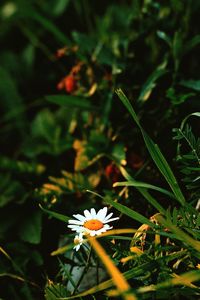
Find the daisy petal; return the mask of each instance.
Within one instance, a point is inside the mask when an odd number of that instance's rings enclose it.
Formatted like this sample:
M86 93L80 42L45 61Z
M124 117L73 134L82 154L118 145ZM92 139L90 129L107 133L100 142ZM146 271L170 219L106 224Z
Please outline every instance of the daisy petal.
M67 227L72 229L73 230L77 230L78 231L84 227L76 225L75 225L71 224L73 225L68 225Z
M93 209L92 207L90 212L93 219L96 219L96 212L94 208Z
M103 228L97 231L96 230L96 235L99 235L105 232L110 229L112 229L112 227L108 227L110 226L106 227L104 226Z
M67 227L72 228L72 227L76 228L83 227L75 224L70 224L68 225L67 226Z
M84 214L87 220L93 219L92 218L92 217L89 211L88 210L84 210Z
M109 214L105 217L103 221L105 221L109 219L113 214L114 213L111 213Z
M96 231L90 231L90 236L95 236L96 235Z
M84 222L76 220L69 220L68 223L70 224L83 225Z
M77 252L80 248L80 244L77 245L72 248L75 249Z
M107 207L102 208L104 209L99 210L99 212L97 214L97 219L101 220L105 220L104 219L107 213Z
M96 216L98 220L101 215L103 209L100 209L96 215Z
M114 227L107 224L105 224L104 227L105 230L109 230L113 228Z
M104 221L104 223L108 223L114 221L114 220L118 220L120 218L118 217L114 218L112 218L106 221Z
M72 216L74 216L74 217L80 221L84 221L83 222L85 221L85 217L83 215L77 214Z

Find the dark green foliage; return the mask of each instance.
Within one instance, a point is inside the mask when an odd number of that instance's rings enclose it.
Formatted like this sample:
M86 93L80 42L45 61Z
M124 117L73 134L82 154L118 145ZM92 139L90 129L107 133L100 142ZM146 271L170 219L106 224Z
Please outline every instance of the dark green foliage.
M174 129L174 133L175 133L174 139L178 141L177 152L177 158L176 156L177 161L180 166L180 169L183 177L182 179L185 184L186 188L190 190L194 190L198 193L199 187L200 187L200 178L199 174L200 168L200 137L196 138L194 134L190 125L186 123L186 124L182 122L182 124L180 128ZM193 115L200 116L199 114L195 114ZM198 194L194 195L196 198Z
M194 299L199 297L199 234L200 217L196 207L200 194L200 175L199 98L200 94L199 57L200 44L199 25L200 2L196 0L145 1L135 0L126 1L52 0L48 1L2 0L0 6L0 149L0 297L4 300L43 299L51 300L68 297L81 291L84 275L77 282L71 274L77 266L94 271L90 288L105 280L98 294L93 289L88 299L111 299L106 293L113 286L104 269L94 253L90 254L81 250L77 254L72 250L74 234L66 226L72 215L93 207L98 209L105 205L110 205L120 212L120 220L115 227L137 229L142 225L142 232L131 235L118 235L108 236L101 241L104 248L127 280L139 299ZM170 279L185 274L195 279L188 285L175 285L170 289ZM130 244L143 251L141 256L130 251ZM123 259L130 256L135 257L122 264ZM155 290L151 290L151 285L155 285ZM54 255L61 255L58 260ZM149 292L141 289L150 288Z

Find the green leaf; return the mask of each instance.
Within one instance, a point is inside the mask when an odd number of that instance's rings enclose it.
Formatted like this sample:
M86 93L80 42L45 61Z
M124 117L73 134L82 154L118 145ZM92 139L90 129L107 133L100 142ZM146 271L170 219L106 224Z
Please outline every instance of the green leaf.
M20 173L34 173L37 175L43 173L45 170L45 166L40 164L37 164L33 162L29 162L18 160L11 159L5 156L1 156L0 154L0 169L6 171L10 171ZM12 184L13 186L13 182L12 180ZM14 192L13 194L15 194ZM5 180L5 177L4 178ZM2 185L2 182L1 183Z
M190 51L199 44L200 44L200 35L197 35L195 36L190 40L187 42L183 49L184 53L185 54Z
M52 10L54 14L54 15L58 15L58 16L62 14L67 8L70 2L70 0L57 0L56 2L55 0L55 5L53 10Z
M180 60L182 56L183 48L183 40L182 33L180 31L176 31L173 38L172 49L174 59L175 63L175 69L176 71L179 65L180 61Z
M177 93L176 90L172 87L170 87L166 92L166 97L170 99L173 105L179 105L187 100L192 97L195 96L195 93L183 93L185 94Z
M39 266L43 265L44 261L41 253L35 250L34 249L31 253L30 251L31 260L35 262L34 263L38 266Z
M60 284L54 284L50 283L45 289L45 299L48 300L54 300L63 298L68 296L71 294L67 291L66 287Z
M165 32L161 31L158 30L157 33L158 37L165 41L168 45L168 47L169 45L171 49L172 42L171 39Z
M155 87L156 87L156 83L157 79L158 79L162 76L167 73L166 66L166 61L165 61L160 65L159 65L156 69L149 77L143 86L138 99L139 102L145 102L150 96L150 95Z
M75 107L88 110L91 110L98 109L91 105L89 100L86 98L77 96L69 95L50 95L45 97L47 101L57 104L61 106L68 107Z
M23 115L24 109L24 105L23 100L20 95L17 88L16 82L6 69L0 67L0 88L1 106L5 112L5 114L3 118L1 118L1 122L3 121L14 120L18 129L23 132L24 130L25 125L24 114ZM14 125L13 122L12 125Z
M180 84L181 85L185 87L190 88L196 91L200 91L200 80L194 80L190 79L192 80L183 80L179 82Z
M33 244L37 244L40 243L41 238L42 220L42 214L40 210L33 212L29 215L26 216L22 223L20 227L19 234L22 240Z
M15 203L23 203L26 199L28 194L25 190L24 187L19 181L15 180L9 175L5 173L5 169L1 168L4 172L4 174L0 175L0 208L4 207L12 201L15 201ZM11 173L12 172L12 168L9 168L9 172ZM0 162L1 164L1 160Z
M97 38L91 37L92 36L84 33L81 33L77 31L73 31L72 34L72 36L76 44L78 44L80 47L81 52L83 52L87 53L91 55L91 54L96 46L97 40Z
M50 216L55 218L63 222L67 223L70 218L70 217L67 216L59 213L48 210L44 208L39 204L39 207L46 213Z
M136 123L141 131L144 141L151 156L158 168L165 178L172 190L177 200L183 205L184 205L185 201L185 199L182 193L174 175L168 163L161 152L158 146L152 140L148 135L143 129L135 112L127 97L125 95L121 89L118 89L116 92L122 102L130 113Z
M32 8L32 11L26 16L32 18L37 22L44 28L52 34L58 41L64 45L68 45L71 43L64 33L61 31L59 29L54 23L47 18L46 18L42 15L38 13ZM24 13L27 14L27 11Z
M53 138L55 135L56 125L55 115L48 109L43 109L45 110L41 110L36 116L32 123L31 128L32 133L33 137L41 137L43 138L51 144L53 142Z
M115 145L114 146L112 150L112 153L111 154L116 162L121 165L125 165L126 163L126 157L125 148L124 144L120 143L119 143Z

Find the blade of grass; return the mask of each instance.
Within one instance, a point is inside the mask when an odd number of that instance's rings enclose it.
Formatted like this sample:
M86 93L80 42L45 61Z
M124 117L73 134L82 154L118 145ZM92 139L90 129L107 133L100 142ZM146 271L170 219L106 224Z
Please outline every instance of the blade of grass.
M56 212L51 211L44 208L43 208L41 204L39 204L39 206L44 212L53 217L57 219L66 223L71 218L65 215L60 214Z
M42 15L38 13L32 9L32 13L30 14L29 15L30 18L32 18L39 24L53 35L61 44L66 45L70 45L71 43L71 42L62 31L60 31L58 27L54 25L54 23L49 20ZM27 12L26 13L27 15Z
M168 191L164 189L151 184L146 183L142 182L134 181L128 181L126 182L115 182L113 185L113 187L122 186L126 186L141 187L143 188L155 190L160 192L164 194L170 196L168 197L174 198L174 195Z
M132 234L138 232L138 230L134 229L126 228L128 229L117 229L109 230L109 231L102 234L96 237L96 238L100 238L109 236L109 238L111 238L110 236L112 233L112 239L115 238L114 234L115 235L120 234ZM67 251L71 250L74 246L74 244L72 242L71 244L61 247L57 249L52 252L51 251L51 256L59 255L65 253ZM119 238L125 239L132 240L132 238L129 238L119 237L117 235L116 238L121 239ZM0 246L0 250L1 252L1 248Z
M0 246L0 252L1 252L6 256L7 260L8 258L11 262L12 260L8 253Z
M23 278L23 277L20 276L16 274L8 273L0 273L0 277L8 277L14 279L15 279L24 283L31 285L35 287L40 288L37 284L33 282Z
M138 102L143 102L147 101L153 90L156 86L157 84L156 82L157 80L168 72L166 69L166 59L163 63L158 66L148 78L142 87L138 100Z
M147 201L161 213L165 215L165 209L159 204L155 198L153 198L145 188L137 187L135 188L145 197ZM134 178L131 176L130 175L124 168L125 167L119 166L119 168L122 174L128 182L135 182Z
M45 99L50 102L65 107L75 107L88 110L96 110L97 108L93 106L87 98L71 95L49 95L45 96Z
M196 113L192 113L186 116L181 123L180 129L182 130L183 129L185 124L188 119L192 116L200 117L200 112L194 112Z
M190 271L183 274L179 275L174 274L175 277L167 280L156 285L151 285L144 287L139 288L137 291L139 293L144 293L152 291L155 291L160 289L167 288L178 285L182 285L191 287L192 288L197 288L191 283L197 281L200 279L200 271L198 270L195 271Z
M150 226L151 227L155 227L155 224L154 224L148 219L139 213L131 209L126 206L116 202L112 201L109 196L105 196L104 199L105 202L111 205L115 208L122 213L139 222L143 224L146 224Z
M59 255L64 253L68 251L73 249L74 246L75 245L71 243L71 244L61 247L53 251L52 251L50 255L53 256Z
M122 294L123 299L128 300L136 300L137 298L133 293L129 294L124 294L130 290L130 286L123 275L114 264L113 262L107 254L106 252L96 239L97 238L89 238L89 241L99 257L107 269L108 272L111 276L113 281L116 286L119 293L120 294Z
M161 152L158 146L152 140L145 131L144 131L134 110L128 99L121 89L117 89L116 93L131 115L138 126L142 134L145 143L150 154L156 165L168 183L172 190L177 200L183 205L185 204L185 199L182 193L174 175L168 163Z

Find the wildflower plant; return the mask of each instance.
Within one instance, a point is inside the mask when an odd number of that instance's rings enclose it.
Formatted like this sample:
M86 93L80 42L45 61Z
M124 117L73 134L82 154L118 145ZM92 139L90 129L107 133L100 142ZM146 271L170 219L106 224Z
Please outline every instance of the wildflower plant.
M74 243L75 245L73 249L75 249L77 252L79 250L81 246L84 242L83 236L80 232L78 236L77 234L74 239Z
M113 230L107 223L119 219L118 217L112 218L112 213L107 214L107 207L102 208L98 212L93 208L90 210L84 210L84 214L73 215L74 219L68 218L68 228L77 233L74 248L77 252L84 243L90 244L93 248L86 248L86 252L88 256L87 263L81 277L74 290L75 293L81 281L86 275L86 272L92 260L91 249L94 249L101 262L106 268L112 279L105 281L78 294L77 297L83 297L88 295L92 295L106 289L108 297L109 296L120 296L125 299L139 299L147 294L152 296L155 292L159 294L163 293L163 289L166 288L168 294L174 295L179 292L178 286L185 287L188 293L192 292L191 288L195 282L200 280L199 264L199 256L200 244L198 232L199 216L198 212L189 204L187 204L183 194L167 161L156 144L155 145L151 139L142 127L128 99L122 91L118 89L117 93L119 97L129 111L141 131L148 150L157 167L171 188L171 192L167 189L162 188L146 183L135 180L126 170L123 166L118 165L119 170L127 181L114 183L114 187L135 187L138 191L158 212L150 217L149 219L118 201L114 201L110 196L101 197L104 202L112 206L122 214L142 224L138 229L121 229ZM149 192L154 190L177 201L181 209L170 210L161 205ZM110 238L115 241L112 247L114 251L112 256L121 266L122 274L98 241L100 237ZM125 249L118 248L117 243L118 239L124 241L124 245ZM54 252L54 254L60 254L67 250L67 246ZM157 283L152 279L150 270L152 269L157 278ZM132 237L118 235L118 234L135 233ZM131 282L135 280L138 282L131 286ZM47 292L51 291L51 287L47 287ZM115 285L115 289L107 290ZM173 290L168 289L173 285ZM198 291L193 293L198 295ZM84 235L87 241L84 241Z
M0 5L1 44L0 55L0 110L3 114L0 120L0 171L0 299L44 299L48 300L71 299L164 299L200 299L200 214L200 182L199 97L200 91L199 68L199 20L200 2L195 0L185 1L180 0L160 1L155 0L105 1L58 0L44 1L3 1Z
M109 208L105 207L96 212L94 208L91 208L91 210L84 210L84 215L76 214L78 215L73 215L75 219L73 220L68 220L69 224L68 226L71 230L75 231L84 235L88 235L92 236L99 235L113 228L113 227L107 224L111 222L119 219L118 217L112 218L110 217L114 214L112 213L107 214L108 209Z

